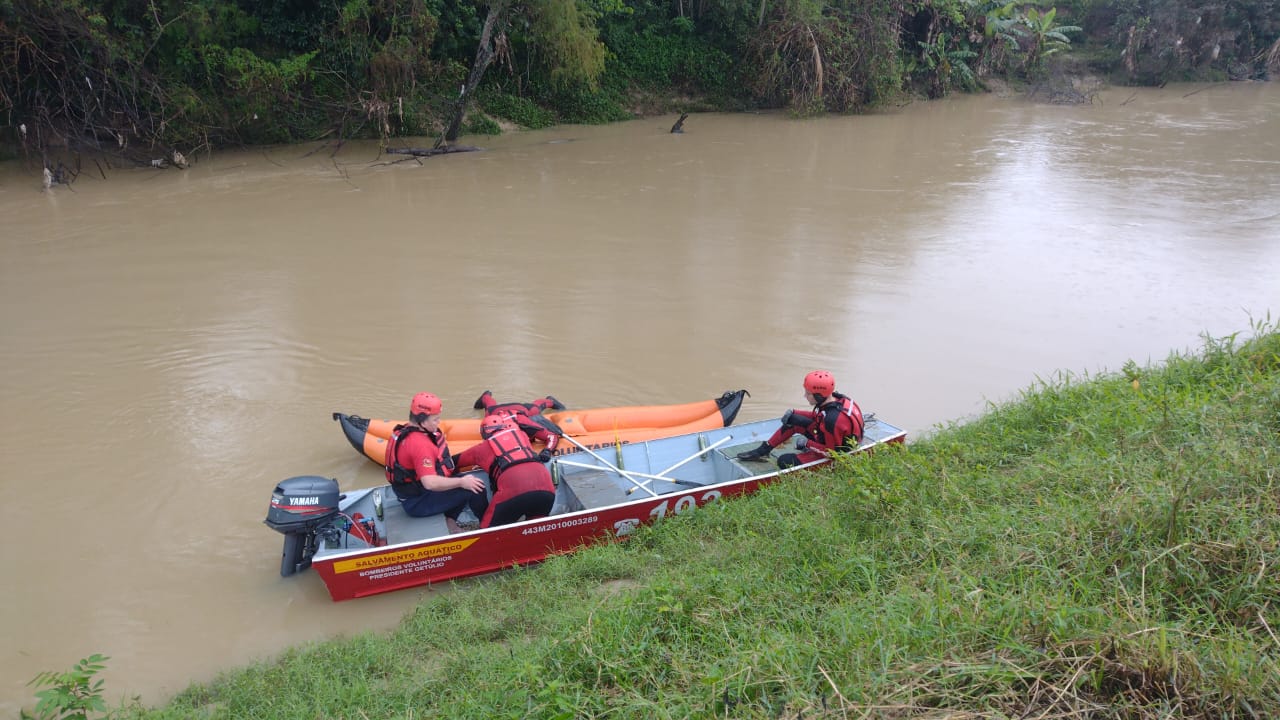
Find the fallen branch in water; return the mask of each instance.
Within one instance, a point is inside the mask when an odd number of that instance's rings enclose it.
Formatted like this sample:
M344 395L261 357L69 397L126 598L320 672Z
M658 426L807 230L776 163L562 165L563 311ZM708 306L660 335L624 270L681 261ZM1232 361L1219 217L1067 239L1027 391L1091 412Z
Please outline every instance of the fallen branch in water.
M476 146L454 145L446 145L436 148L388 148L384 151L389 154L397 154L412 155L416 157L425 157L450 153L477 151L482 149Z

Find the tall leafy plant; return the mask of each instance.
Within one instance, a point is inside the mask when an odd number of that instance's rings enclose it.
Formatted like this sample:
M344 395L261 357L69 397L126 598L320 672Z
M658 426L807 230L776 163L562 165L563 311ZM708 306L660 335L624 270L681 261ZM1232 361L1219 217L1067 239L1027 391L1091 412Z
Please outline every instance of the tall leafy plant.
M978 55L962 43L954 42L948 32L940 32L932 44L919 43L921 51L918 57L913 57L907 67L908 71L924 76L929 85L929 93L931 97L942 97L954 89L969 91L977 89L977 78L969 62Z
M100 654L94 654L79 661L71 670L60 673L49 671L40 673L27 684L45 688L35 693L38 701L34 710L35 716L22 711L23 720L89 720L91 713L105 713L106 705L102 693L104 680L94 678L105 666L105 662L109 658Z
M1022 15L1016 10L1014 1L1003 4L997 1L988 4L980 17L983 30L982 56L978 63L981 71L1001 72L1007 69L1010 57L1020 55L1020 46L1019 39L1026 34L1021 28Z
M1042 69L1045 58L1070 47L1071 41L1067 33L1082 32L1082 27L1056 24L1057 7L1042 13L1034 7L1027 9L1020 22L1026 30L1028 45L1024 65L1029 72L1036 72Z

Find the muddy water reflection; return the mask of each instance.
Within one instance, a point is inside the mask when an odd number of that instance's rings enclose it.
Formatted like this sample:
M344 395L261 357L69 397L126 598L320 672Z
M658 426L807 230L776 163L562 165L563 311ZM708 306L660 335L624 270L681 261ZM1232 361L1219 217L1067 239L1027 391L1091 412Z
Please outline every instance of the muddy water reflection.
M428 589L334 605L315 577L278 578L279 537L260 524L273 483L292 474L337 475L345 489L379 482L380 472L344 445L331 411L397 416L417 389L440 393L450 414L464 414L485 387L507 399L551 392L575 406L689 401L744 386L754 394L743 419L766 417L801 401L799 379L812 367L829 367L862 404L918 434L981 409L1058 370L1096 371L1198 345L1199 333L1227 334L1280 307L1280 89L1264 84L1110 92L1096 107L1054 108L995 98L963 98L874 116L797 121L768 115L694 116L675 137L668 117L606 127L573 127L476 140L487 152L389 164L369 145L350 145L336 158L301 147L216 155L185 172L119 171L47 193L17 164L0 170L0 397L8 537L3 546L0 714L11 715L32 696L24 684L38 669L63 669L92 651L110 655L107 689L153 702L227 667L269 657L289 644L393 625Z

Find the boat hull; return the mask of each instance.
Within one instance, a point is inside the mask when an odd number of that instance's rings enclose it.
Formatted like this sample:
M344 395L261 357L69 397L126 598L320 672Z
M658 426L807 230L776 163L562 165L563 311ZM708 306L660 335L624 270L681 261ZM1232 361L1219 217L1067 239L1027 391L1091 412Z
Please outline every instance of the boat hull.
M826 459L780 472L773 463L748 463L735 459L738 451L755 447L778 427L778 419L627 445L617 454L580 452L551 461L558 481L556 506L549 517L499 527L447 535L441 519L439 535L397 543L393 530L383 530L370 546L344 535L353 548L324 548L310 562L336 602L536 563L590 545L626 537L638 527L693 510L714 501L750 494L767 484L830 462ZM342 518L367 522L373 517L375 496L389 504L385 522L391 524L395 498L382 487L347 492L342 503ZM872 417L867 424L867 437L854 452L862 453L905 440L906 432ZM432 519L410 519L414 522L428 522Z
M689 403L657 406L634 406L545 412L540 415L551 421L578 444L595 449L724 427L732 425L747 394L746 390L728 391L717 398ZM332 417L340 423L345 436L352 447L377 464L384 463L386 443L396 425L405 422L382 419L371 419L335 412ZM461 452L480 441L479 418L442 419L440 428L445 434L452 452ZM555 451L558 455L577 451L573 443L562 443ZM535 444L535 449L541 449L541 444Z
M341 601L541 562L551 556L572 552L589 545L625 536L637 527L669 514L686 512L713 500L752 492L761 484L775 478L763 477L722 488L711 488L674 497L649 498L640 502L454 535L433 541L371 551L351 557L313 560L312 566L322 578L333 600Z

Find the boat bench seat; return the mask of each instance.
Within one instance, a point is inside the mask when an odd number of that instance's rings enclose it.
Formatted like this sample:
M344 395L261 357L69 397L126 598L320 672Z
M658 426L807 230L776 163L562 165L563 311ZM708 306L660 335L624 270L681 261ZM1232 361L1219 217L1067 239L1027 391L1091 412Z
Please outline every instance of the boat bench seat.
M568 505L566 512L585 507L598 508L624 502L635 498L627 496L626 491L629 484L610 471L576 471L564 473L560 481L561 487L558 491L558 497L563 494L571 494L573 499Z
M574 492L571 486L567 482L559 481L557 484L556 495L549 515L556 515L575 512L585 509L583 505Z
M405 513L399 502L394 501L394 495L391 495L392 502L386 502L384 506L385 527L388 528L388 544L395 544L448 535L449 531L444 515L436 515L425 517L413 517Z

